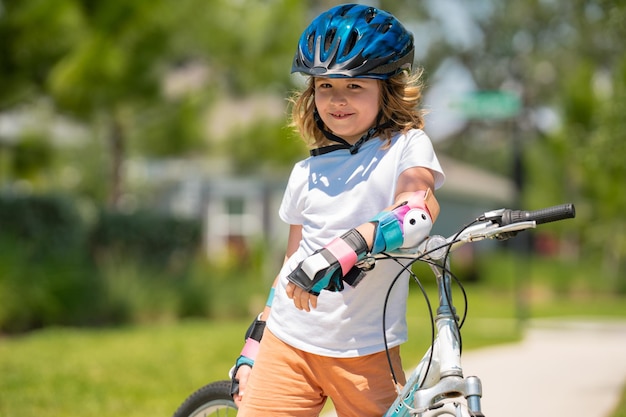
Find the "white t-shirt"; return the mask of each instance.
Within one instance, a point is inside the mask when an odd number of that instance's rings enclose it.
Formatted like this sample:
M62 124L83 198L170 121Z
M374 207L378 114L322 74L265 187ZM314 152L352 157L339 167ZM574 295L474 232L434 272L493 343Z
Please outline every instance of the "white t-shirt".
M397 179L404 170L414 167L426 167L432 170L435 178L435 189L443 185L444 175L430 140L422 130L412 130L405 134L397 134L387 149L381 149L384 142L377 138L369 140L352 156L348 150L338 150L298 162L292 170L279 212L281 219L289 224L302 225L302 239L298 248L281 269L267 326L282 341L301 350L324 356L339 357L355 357L374 353L384 350L384 339L382 333L382 316L386 294L393 280L402 268L394 261L379 261L355 289L347 285L342 292L322 291L318 299L318 307L308 312L298 310L286 295L287 275L304 259L350 229L367 222L384 209L394 203ZM387 306L386 329L388 346L395 346L407 341L406 302L408 287L408 274L404 274L393 286Z

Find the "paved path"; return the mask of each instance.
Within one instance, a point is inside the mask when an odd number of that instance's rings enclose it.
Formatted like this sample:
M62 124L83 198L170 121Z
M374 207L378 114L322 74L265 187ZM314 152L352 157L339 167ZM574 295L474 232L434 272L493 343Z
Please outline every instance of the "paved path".
M526 417L530 415L552 417L568 416L607 417L617 404L623 386L626 382L626 323L560 322L539 321L530 326L522 343L500 347L488 348L469 353L462 358L466 375L479 374L483 383L483 411L486 416Z
M539 321L531 323L522 342L514 344L471 351L463 355L463 366L466 375L479 375L483 385L483 396L482 407L486 417L567 417L571 416L608 417L619 400L622 388L626 381L626 322L601 323L585 321ZM336 415L331 412L323 417L332 417Z

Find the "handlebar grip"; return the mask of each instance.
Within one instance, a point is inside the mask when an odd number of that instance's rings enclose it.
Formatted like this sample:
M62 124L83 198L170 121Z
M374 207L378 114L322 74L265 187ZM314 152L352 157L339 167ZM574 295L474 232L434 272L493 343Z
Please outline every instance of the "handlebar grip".
M502 214L501 223L502 225L506 225L523 221L534 221L538 224L541 224L575 217L575 208L573 204L569 203L532 211L516 210L507 210Z

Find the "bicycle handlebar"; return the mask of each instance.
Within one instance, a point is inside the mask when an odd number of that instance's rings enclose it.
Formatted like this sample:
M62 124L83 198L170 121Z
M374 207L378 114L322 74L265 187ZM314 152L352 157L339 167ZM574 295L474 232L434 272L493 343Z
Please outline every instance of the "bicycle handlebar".
M532 211L504 209L497 210L486 213L478 219L496 221L499 225L503 226L524 221L535 221L537 225L575 217L575 208L573 204L569 203Z
M575 208L573 204L569 203L532 211L505 209L500 209L487 212L476 219L475 223L463 229L459 232L447 238L435 235L427 238L415 247L399 249L395 254L434 260L443 258L447 252L453 250L466 243L474 242L489 238L507 239L514 236L517 232L536 227L536 225L575 217Z

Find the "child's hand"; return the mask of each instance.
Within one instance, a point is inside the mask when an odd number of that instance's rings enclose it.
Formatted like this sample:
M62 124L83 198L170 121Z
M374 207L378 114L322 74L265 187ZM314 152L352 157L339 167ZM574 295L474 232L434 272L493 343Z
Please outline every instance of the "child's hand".
M241 366L238 370L235 377L238 382L238 388L236 392L232 393L235 404L239 407L243 398L247 384L250 373L252 369L248 366Z
M313 308L317 308L317 296L297 286L293 283L289 282L287 286L286 290L288 297L294 301L294 305L300 310L304 310L308 312Z
M323 289L332 288L335 290L342 290L343 286L341 283L341 265L335 256L325 247L317 251L302 261L297 266L292 272L288 274L287 279L300 289L317 297ZM356 254L353 259L356 261ZM300 291L296 294L300 295Z

